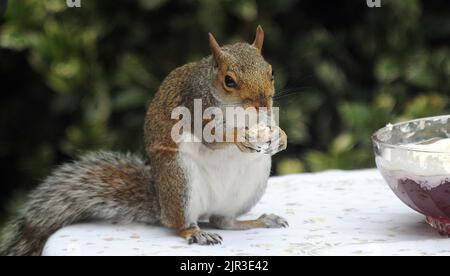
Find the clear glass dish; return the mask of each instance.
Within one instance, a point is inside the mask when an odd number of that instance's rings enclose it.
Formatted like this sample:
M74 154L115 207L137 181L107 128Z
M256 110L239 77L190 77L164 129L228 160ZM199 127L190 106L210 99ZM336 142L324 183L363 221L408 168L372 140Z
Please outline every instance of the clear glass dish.
M395 194L409 207L426 216L426 221L442 235L450 235L450 115L425 118L405 122L393 125L390 124L374 133L372 137L377 167Z

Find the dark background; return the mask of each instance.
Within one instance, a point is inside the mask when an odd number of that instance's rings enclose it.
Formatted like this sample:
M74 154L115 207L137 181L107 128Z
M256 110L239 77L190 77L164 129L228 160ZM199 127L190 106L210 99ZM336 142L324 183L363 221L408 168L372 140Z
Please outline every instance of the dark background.
M0 223L23 202L26 192L36 186L56 166L87 150L106 149L143 153L142 127L146 106L163 78L174 68L209 54L206 32L213 32L221 44L244 40L252 42L256 25L261 24L267 33L263 54L274 66L278 88L298 87L299 93L285 98L275 104L281 108L281 125L289 137L289 149L274 158L273 174L281 174L330 169L354 169L374 166L370 138L372 132L387 123L424 116L447 113L450 88L450 8L449 0L382 0L382 8L368 8L365 0L313 1L289 0L273 1L191 0L179 1L157 0L125 0L105 1L81 0L82 8L67 8L65 0L10 0L5 18L0 19L0 118L1 122L0 141L1 174L0 185Z

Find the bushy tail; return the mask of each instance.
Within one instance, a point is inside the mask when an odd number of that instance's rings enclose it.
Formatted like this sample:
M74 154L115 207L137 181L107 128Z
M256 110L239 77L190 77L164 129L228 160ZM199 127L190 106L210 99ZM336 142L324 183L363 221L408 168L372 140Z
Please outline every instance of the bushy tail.
M43 236L41 231L37 231L33 232L26 224L25 218L19 218L12 222L7 225L3 231L1 240L0 245L0 256L37 256L41 255L44 245L49 236Z
M119 222L128 222L135 221L149 223L157 223L159 219L159 205L156 193L151 183L150 170L143 160L130 154L126 155L106 152L90 153L73 162L63 165L57 169L35 190L29 195L29 199L20 218L6 225L0 245L0 255L25 256L34 256L41 255L48 238L62 227L81 221L93 219L112 220Z

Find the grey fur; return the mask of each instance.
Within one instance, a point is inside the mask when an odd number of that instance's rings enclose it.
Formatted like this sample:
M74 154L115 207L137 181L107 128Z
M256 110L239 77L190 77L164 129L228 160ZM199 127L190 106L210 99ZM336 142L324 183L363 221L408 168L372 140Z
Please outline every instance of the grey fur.
M134 221L149 223L158 223L159 205L149 173L150 168L139 157L129 154L121 154L106 152L99 152L85 155L78 160L61 166L35 190L29 195L29 200L22 213L22 217L10 223L5 230L0 248L0 255L41 255L44 245L49 236L62 227L76 222L95 219L126 223ZM123 179L117 178L118 172L130 170L130 175L140 175L138 180L134 179L127 179L128 175L124 174ZM132 199L122 203L120 199L121 195L116 192L131 193L124 196ZM111 169L111 182L106 174ZM136 187L131 185L142 185L142 187ZM116 185L111 185L113 181Z

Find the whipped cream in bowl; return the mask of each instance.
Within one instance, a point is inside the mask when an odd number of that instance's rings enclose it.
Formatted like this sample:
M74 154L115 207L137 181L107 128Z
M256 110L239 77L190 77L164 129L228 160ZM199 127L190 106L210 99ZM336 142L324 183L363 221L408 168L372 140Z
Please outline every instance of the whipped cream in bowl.
M378 169L393 191L404 203L413 209L425 215L429 224L438 230L441 234L450 235L450 115L444 116L424 118L405 122L394 125L390 124L374 133L372 137L376 162Z

